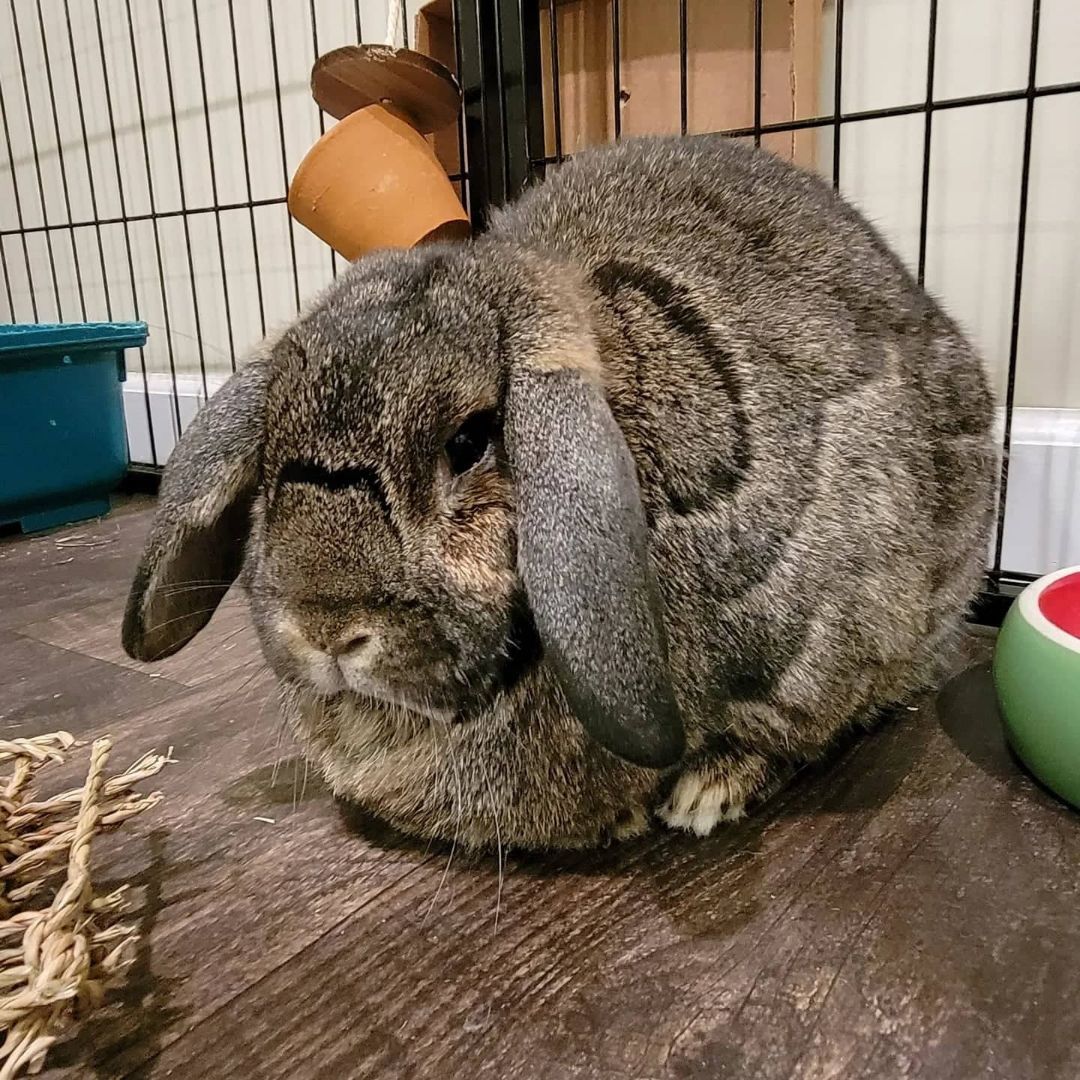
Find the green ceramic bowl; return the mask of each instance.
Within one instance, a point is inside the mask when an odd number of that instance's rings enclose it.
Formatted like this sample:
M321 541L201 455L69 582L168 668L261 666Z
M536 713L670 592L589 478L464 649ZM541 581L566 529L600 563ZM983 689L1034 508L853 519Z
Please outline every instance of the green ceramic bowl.
M1080 567L1070 567L1044 577L1027 587L1011 607L1002 626L994 658L994 678L1008 739L1019 757L1044 784L1062 798L1080 809Z

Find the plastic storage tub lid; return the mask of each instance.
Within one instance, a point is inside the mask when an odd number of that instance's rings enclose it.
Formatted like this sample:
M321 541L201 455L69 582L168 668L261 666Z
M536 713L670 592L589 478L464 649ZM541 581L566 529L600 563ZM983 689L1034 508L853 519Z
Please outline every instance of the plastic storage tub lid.
M138 347L144 345L148 335L145 322L99 322L94 323L46 324L17 324L0 326L0 356L16 353L22 355L30 352L87 349L97 349Z

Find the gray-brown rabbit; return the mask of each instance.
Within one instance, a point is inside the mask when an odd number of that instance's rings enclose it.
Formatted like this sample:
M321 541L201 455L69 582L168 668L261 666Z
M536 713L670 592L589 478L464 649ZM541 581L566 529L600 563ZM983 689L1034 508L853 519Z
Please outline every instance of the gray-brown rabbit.
M815 177L721 137L635 140L580 155L501 213L473 243L371 255L352 267L216 395L181 440L163 479L159 509L130 597L123 638L132 657L154 661L187 643L240 571L265 654L281 681L283 710L308 753L337 792L410 832L475 845L582 846L643 831L653 816L703 835L773 789L794 764L817 756L844 727L867 720L932 677L935 659L960 622L984 564L992 482L991 401L976 353L867 224Z

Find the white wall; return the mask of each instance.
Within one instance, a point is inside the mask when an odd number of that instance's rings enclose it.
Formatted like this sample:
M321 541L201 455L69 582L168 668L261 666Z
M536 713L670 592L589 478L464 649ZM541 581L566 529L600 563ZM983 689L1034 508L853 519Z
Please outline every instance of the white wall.
M1080 93L1035 100L1016 372L1014 423L1003 554L1004 568L1037 573L1080 561ZM1000 402L1006 391L1016 270L1025 101L935 111L932 128L926 283L981 348ZM846 0L841 105L846 113L921 102L926 97L929 0ZM840 187L877 225L913 270L918 261L924 122L918 115L846 124L841 137ZM943 99L1021 89L1027 86L1032 0L939 0L934 96ZM1041 86L1080 81L1080 4L1075 0L1042 0L1036 83ZM832 103L834 69L830 44L821 78L821 100ZM833 133L827 129L820 140L822 170L831 173ZM826 0L825 40L834 40L835 0Z
M935 112L932 131L926 283L981 346L999 394L1005 391L1015 274L1025 103L1021 101ZM1080 93L1039 99L1035 105L1017 377L1017 405L1037 407L1080 406ZM849 112L923 102L926 94L929 0L849 0L845 5L842 109ZM924 127L922 115L847 124L841 139L841 188L880 228L913 269L917 264ZM934 97L942 99L1021 89L1027 85L1032 0L939 0ZM1080 4L1075 0L1042 0L1037 85L1080 81ZM834 79L830 44L822 80L822 100L831 104ZM822 168L832 170L831 130L822 133ZM826 36L831 43L835 24L835 0L826 0Z
M53 121L36 0L14 0L45 202L42 206L10 5L0 5L0 82L25 225L139 216L156 211L174 210L191 207L247 202L250 188L244 166L228 0L164 0L164 38L156 0L98 0L104 43L103 66L93 0L42 0L43 28L58 107L59 153ZM26 252L17 236L2 239L6 284L0 292L0 317L23 321L38 321L100 319L108 316L101 266L103 256L113 318L142 317L152 328L145 360L152 371L169 371L171 359L179 373L198 372L202 353L210 373L229 371L233 355L257 341L262 328L250 222L254 215L265 318L271 326L295 313L297 291L305 299L330 280L332 260L326 246L289 220L283 204L287 177L319 134L319 118L307 86L315 51L310 5L300 0L233 0L241 95L248 142L251 199L280 201L260 208L189 215L191 264L183 217L134 222L128 228L136 287L132 297L124 226L112 223L98 231L92 227L28 234ZM365 40L384 40L387 12L385 0L317 0L318 52L355 41L358 9ZM17 207L7 149L0 143L0 231L18 228ZM211 121L208 139L198 67L194 15L198 16ZM268 12L273 15L284 137L284 161L275 91ZM147 138L143 145L127 11L131 12ZM168 41L179 147L174 142L164 53ZM76 76L82 96L90 151L84 151L75 90ZM104 79L111 90L120 177L118 181ZM77 288L73 244L81 272L85 309ZM75 55L70 50L64 9L70 14ZM226 321L224 295L227 286L233 326ZM289 232L295 242L297 270L295 282ZM54 288L49 257L50 244L58 280ZM220 225L225 274L216 233ZM66 199L60 163L68 175ZM91 197L91 173L96 196L96 213Z

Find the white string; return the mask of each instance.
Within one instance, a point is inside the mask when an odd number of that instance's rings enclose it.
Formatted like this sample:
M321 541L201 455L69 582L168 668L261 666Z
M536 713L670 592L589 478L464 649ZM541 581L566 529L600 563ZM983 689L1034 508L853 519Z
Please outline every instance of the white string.
M401 33L401 5L400 0L387 0L387 31L385 45L392 47L397 47L399 37Z

